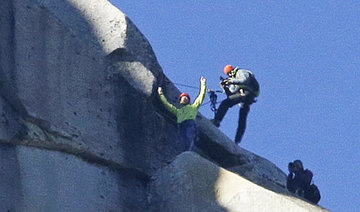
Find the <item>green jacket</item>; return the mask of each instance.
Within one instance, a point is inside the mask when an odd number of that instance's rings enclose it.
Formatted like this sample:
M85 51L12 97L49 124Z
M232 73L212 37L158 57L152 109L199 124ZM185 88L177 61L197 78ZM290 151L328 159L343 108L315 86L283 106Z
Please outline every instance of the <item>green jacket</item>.
M196 120L196 118L199 108L203 102L205 97L206 91L206 83L201 83L200 91L199 94L193 104L188 104L180 108L176 108L175 106L168 102L166 98L163 94L161 96L160 94L160 99L168 110L174 114L177 118L177 123L182 123L183 121L190 120Z

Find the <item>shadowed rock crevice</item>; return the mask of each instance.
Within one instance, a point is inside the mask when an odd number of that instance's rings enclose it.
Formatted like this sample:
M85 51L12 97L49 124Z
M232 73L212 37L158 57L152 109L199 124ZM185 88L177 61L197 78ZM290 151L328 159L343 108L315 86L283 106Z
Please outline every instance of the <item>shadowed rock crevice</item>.
M198 138L195 143L195 144L210 160L214 161L222 167L227 168L243 165L249 163L248 159L242 156L237 154L233 154L226 149L220 144L216 142L213 142L211 138L206 134L201 131L198 134Z
M120 164L114 161L108 160L97 154L92 152L86 144L72 139L72 137L68 135L63 135L56 131L51 130L49 127L50 126L46 121L33 118L29 116L26 121L20 121L23 123L24 129L22 132L18 131L16 135L13 136L11 140L0 140L0 143L10 143L12 144L39 148L67 153L78 157L90 163L93 163L104 166L109 168L140 179L147 181L149 176L142 172L131 166L126 167L125 164Z
M117 106L116 115L116 119L117 129L119 133L117 148L131 150L124 153L130 164L137 164L137 166L144 167L147 173L152 173L168 161L173 159L179 152L179 144L175 143L176 139L176 125L168 126L166 120L157 113L152 101L153 97L147 96L152 94L154 78L149 78L145 86L137 77L145 72L150 73L125 49L118 49L107 57L108 62L108 66L107 70L109 74L107 78L111 87L111 92L114 93L114 102ZM145 92L142 89L139 93L139 88L148 88ZM167 128L166 132L163 128Z
M118 48L116 49L106 56L106 57L110 62L108 63L114 62L112 63L121 62L134 62L136 61L134 57L127 49L123 48Z
M156 79L160 79L161 78L163 74L162 69L159 64L157 60L156 56L152 48L152 47L145 37L139 30L136 26L130 19L130 18L126 16L125 18L127 27L126 30L127 35L128 35L125 40L125 45L132 55L134 55L137 60L150 71L152 72Z

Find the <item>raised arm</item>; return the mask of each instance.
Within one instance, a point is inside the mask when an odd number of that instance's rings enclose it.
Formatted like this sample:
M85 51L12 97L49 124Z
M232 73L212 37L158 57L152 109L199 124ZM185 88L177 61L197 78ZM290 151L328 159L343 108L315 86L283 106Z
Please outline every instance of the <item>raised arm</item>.
M199 108L203 102L205 97L206 91L206 79L203 77L201 77L200 80L200 90L199 94L193 104L195 107Z
M177 108L175 106L168 102L168 101L163 93L163 91L161 87L158 87L158 92L160 99L164 105L169 111L175 115L177 115Z

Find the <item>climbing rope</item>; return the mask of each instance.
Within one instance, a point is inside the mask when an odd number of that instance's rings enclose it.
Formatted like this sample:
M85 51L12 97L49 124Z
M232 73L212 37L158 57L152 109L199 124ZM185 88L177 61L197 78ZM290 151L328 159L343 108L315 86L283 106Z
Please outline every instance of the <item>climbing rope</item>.
M179 83L173 83L173 84L185 87L196 89L197 89L198 91L199 87L193 86L188 85Z
M166 83L171 84L177 85L190 88L195 89L197 89L198 91L199 87L188 85L180 83L174 82L172 82L168 80L164 80Z
M202 104L201 107L206 105L210 103L210 108L212 112L216 113L217 111L216 105L218 104L217 99L217 94L215 93L223 93L222 91L218 90L216 90L208 89L208 92L210 100ZM194 89L198 90L200 88L198 87L189 85L175 82L171 82L167 80L164 80L165 82L170 84L171 83L175 85L176 85L180 86Z

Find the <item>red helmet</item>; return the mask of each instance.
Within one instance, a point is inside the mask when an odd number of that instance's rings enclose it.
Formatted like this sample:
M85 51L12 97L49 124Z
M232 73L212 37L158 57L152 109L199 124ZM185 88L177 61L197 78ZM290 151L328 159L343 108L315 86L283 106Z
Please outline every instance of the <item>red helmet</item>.
M180 100L183 96L186 96L190 101L190 97L188 93L181 93L179 97Z
M227 75L235 68L231 65L226 65L224 68L224 73Z

